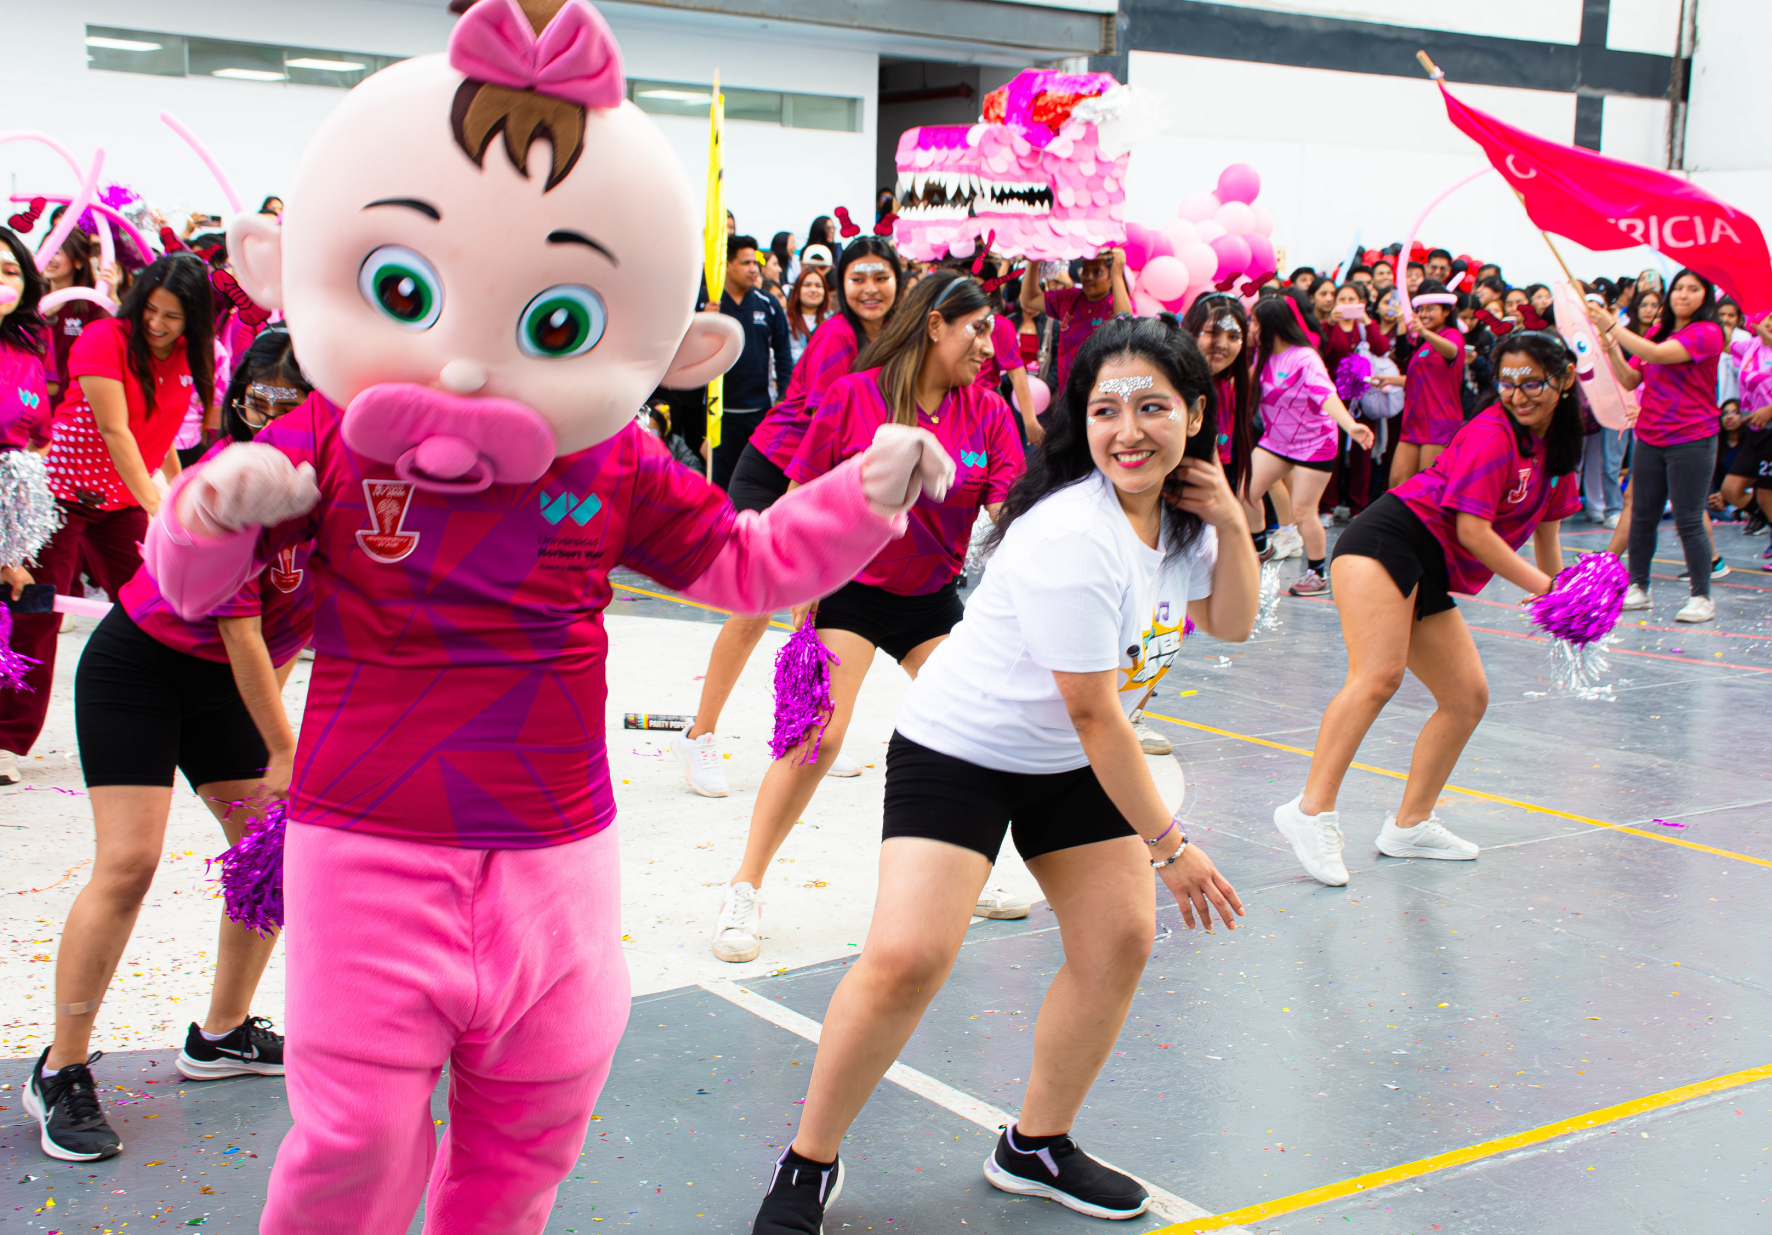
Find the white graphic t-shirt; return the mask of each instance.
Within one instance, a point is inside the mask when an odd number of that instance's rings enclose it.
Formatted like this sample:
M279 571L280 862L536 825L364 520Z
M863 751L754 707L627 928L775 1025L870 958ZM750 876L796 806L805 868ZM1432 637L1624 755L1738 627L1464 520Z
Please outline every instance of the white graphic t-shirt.
M1138 540L1107 479L1098 472L1046 498L1011 525L952 635L934 650L905 697L895 726L905 737L926 747L992 770L1045 775L1073 770L1088 762L1052 673L1118 670L1121 703L1129 714L1179 657L1188 601L1209 596L1217 549L1215 530L1208 526L1190 550L1171 558Z

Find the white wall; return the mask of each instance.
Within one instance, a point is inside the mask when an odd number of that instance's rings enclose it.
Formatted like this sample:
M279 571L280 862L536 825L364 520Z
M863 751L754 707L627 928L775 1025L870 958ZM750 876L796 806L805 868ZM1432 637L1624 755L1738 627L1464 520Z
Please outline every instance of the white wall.
M321 87L91 71L85 66L84 26L90 24L404 56L443 50L453 21L440 0L421 4L372 0L238 0L230 6L199 6L162 0L59 0L55 4L8 5L4 126L46 131L85 161L99 144L108 150L104 179L132 185L167 211L227 213L221 193L197 159L157 117L160 110L171 110L207 143L252 209L266 194L283 193L309 137L345 92ZM705 19L700 28L680 20L652 20L642 9L607 8L631 76L707 82L717 66L728 85L864 98L864 132L835 133L732 120L727 130L726 199L744 228L765 238L780 228L802 234L814 216L847 204L858 219L871 218L878 57L869 49L827 47L802 37L809 27L734 34ZM0 145L0 187L21 192L72 193L76 185L64 163L32 142ZM653 117L686 166L699 203L706 169L707 122L673 117Z
M1578 40L1582 0L1324 0L1315 4L1307 0L1212 0L1228 6L1472 34L1574 44ZM1670 2L1677 8L1678 0L1613 0L1615 10L1631 5L1659 6Z

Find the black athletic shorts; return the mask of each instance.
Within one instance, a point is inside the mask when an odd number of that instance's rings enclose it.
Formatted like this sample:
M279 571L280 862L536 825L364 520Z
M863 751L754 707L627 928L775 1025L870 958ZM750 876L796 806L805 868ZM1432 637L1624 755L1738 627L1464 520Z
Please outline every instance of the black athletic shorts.
M901 662L917 645L948 634L964 615L964 607L958 597L957 582L952 580L933 593L907 597L854 581L818 603L815 622L816 628L842 630L857 634Z
M1739 441L1730 461L1727 474L1744 477L1757 482L1772 485L1772 427L1760 430L1754 430L1744 425L1740 432Z
M1282 455L1265 447L1259 447L1265 451L1297 467L1315 471L1332 473L1336 470L1339 454L1320 460L1304 460Z
M78 665L75 684L75 714L78 745L87 786L174 786L175 770L182 771L193 789L212 782L257 779L269 763L268 751L237 688L230 665L199 658L167 647L141 630L119 606L114 606L90 636Z
M766 509L787 492L791 479L765 455L748 441L735 466L727 488L729 498L738 511L760 511Z
M884 801L883 839L906 836L938 840L973 850L994 863L1006 833L1011 831L1017 851L1024 860L1055 851L1138 834L1111 801L1090 766L1057 774L1024 774L991 770L927 748L895 732L889 744Z
M1450 592L1448 568L1443 547L1417 515L1395 495L1387 492L1356 516L1334 545L1334 557L1350 555L1372 558L1383 565L1404 597L1416 589L1415 616L1419 619L1457 608Z

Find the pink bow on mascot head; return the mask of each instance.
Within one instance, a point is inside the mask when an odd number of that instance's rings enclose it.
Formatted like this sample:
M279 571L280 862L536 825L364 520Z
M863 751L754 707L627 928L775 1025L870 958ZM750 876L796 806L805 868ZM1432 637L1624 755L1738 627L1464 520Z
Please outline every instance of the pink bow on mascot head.
M656 386L695 387L726 370L742 350L742 334L731 318L690 310L700 278L699 221L686 175L651 121L626 99L620 52L602 15L582 0L454 0L462 15L446 53L400 61L356 87L320 128L301 165L280 223L248 213L229 224L229 249L240 285L259 305L283 309L305 371L322 395L347 409L341 428L347 445L423 488L461 492L538 479L556 456L583 450L616 434Z

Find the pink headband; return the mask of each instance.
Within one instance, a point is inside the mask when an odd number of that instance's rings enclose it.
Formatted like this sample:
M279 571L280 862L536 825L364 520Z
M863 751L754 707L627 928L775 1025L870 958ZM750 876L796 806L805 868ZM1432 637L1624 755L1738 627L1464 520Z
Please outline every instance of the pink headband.
M583 0L567 0L538 37L516 0L479 0L461 17L452 31L448 51L450 64L468 78L513 89L530 90L591 108L612 109L624 102L626 89L620 50L603 16Z
M1454 293L1446 292L1444 293L1426 293L1415 296L1411 302L1412 306L1418 308L1430 305L1437 305L1456 306L1459 297Z

